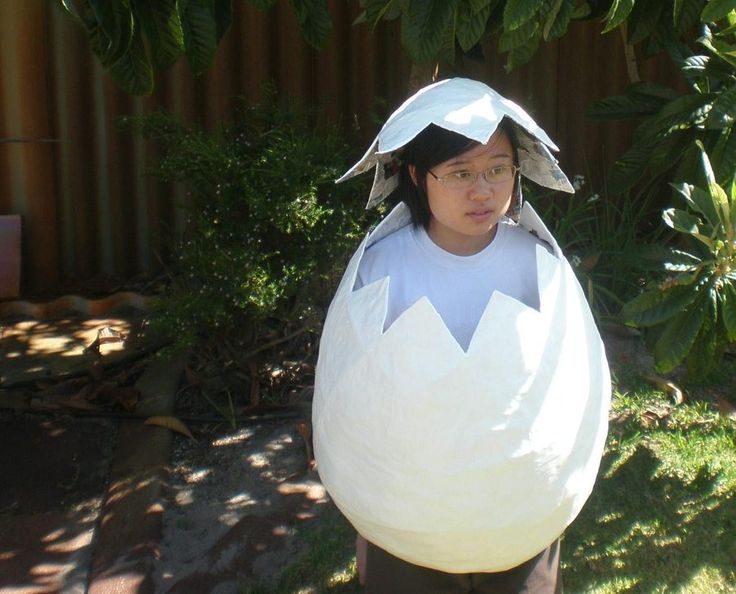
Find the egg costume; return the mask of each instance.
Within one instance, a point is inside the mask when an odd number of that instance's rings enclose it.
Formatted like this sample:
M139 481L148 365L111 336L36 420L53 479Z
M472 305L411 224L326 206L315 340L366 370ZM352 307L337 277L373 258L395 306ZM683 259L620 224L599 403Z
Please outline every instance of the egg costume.
M357 249L344 274L325 320L316 374L313 413L314 450L320 476L333 501L363 537L393 555L414 564L451 573L503 571L519 565L549 546L577 516L593 488L604 446L610 397L610 378L604 348L583 293L559 246L529 204L524 203L517 221L551 246L551 253L539 245L536 249L540 309L536 310L499 292L492 293L467 350L462 349L428 299L421 298L384 329L391 278L386 277L354 290L357 272L365 249L402 226L412 224L408 209L403 203L394 208ZM423 88L393 113L364 157L339 180L376 168L368 206L375 205L398 185L392 164L400 149L431 123L486 144L503 118L511 119L517 140L520 174L548 188L573 191L550 151L558 149L525 111L480 82L451 78Z

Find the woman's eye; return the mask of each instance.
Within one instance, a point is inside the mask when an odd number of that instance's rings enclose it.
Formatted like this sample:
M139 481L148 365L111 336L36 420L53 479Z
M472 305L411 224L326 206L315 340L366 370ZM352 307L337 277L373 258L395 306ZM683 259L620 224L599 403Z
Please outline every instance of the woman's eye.
M465 170L461 170L461 171L454 172L450 174L453 177L459 180L463 180L468 179L473 176L473 173L469 171Z

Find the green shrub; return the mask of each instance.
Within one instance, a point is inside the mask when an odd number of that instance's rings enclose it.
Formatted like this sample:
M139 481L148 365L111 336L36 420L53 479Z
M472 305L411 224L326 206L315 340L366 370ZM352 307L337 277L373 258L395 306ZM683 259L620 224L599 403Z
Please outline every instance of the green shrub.
M177 346L194 345L211 336L235 339L247 349L270 337L285 319L304 327L317 324L335 286L336 276L365 228L362 192L353 183L336 185L334 181L347 167L352 154L345 141L336 130L315 130L305 118L275 105L269 106L245 106L216 134L185 125L169 114L156 114L136 121L144 137L158 141L162 157L153 170L155 176L185 184L188 191L187 222L184 237L174 243L170 290L158 300L152 325L171 337Z
M689 184L673 185L684 200L685 208L670 208L663 212L664 223L679 233L682 241L677 246L663 249L659 273L639 296L627 303L622 312L625 320L630 324L652 329L655 361L659 372L668 372L685 360L689 373L696 377L705 377L717 366L729 344L736 342L736 177L733 173L725 189L718 184L703 144L697 143L706 184L704 188Z
M587 189L584 176L575 176L573 183L578 189L574 195L544 192L535 187L526 188L525 192L533 203L568 259L585 293L593 314L599 323L616 319L623 304L639 292L641 276L651 263L644 257L650 244L658 239L662 233L652 233L650 227L657 214L646 194L628 192L620 196L613 196Z

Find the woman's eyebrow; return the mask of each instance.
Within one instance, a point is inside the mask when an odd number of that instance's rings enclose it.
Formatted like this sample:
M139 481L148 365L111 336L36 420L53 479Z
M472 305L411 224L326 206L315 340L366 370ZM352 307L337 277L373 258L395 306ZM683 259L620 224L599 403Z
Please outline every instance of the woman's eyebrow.
M448 166L464 165L469 164L473 161L465 159L457 159L445 164ZM512 155L504 152L505 153L499 153L490 155L486 155L487 159L506 158L512 159L513 157Z

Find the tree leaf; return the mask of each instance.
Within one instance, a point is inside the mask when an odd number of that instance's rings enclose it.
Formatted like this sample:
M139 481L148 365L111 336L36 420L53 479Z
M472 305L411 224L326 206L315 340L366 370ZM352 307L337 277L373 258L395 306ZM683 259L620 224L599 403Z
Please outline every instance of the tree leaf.
M684 310L697 298L703 282L702 280L695 285L679 286L664 290L657 288L646 291L625 304L622 309L621 315L625 322L640 327L647 327L656 325L668 320Z
M537 23L532 36L526 43L515 47L510 50L504 69L509 72L518 66L528 63L537 51L541 39L540 28Z
M630 14L635 4L635 0L613 0L607 16L605 17L606 25L601 33L606 33L619 26Z
M454 19L456 0L449 0L445 2L432 2L413 0L402 15L401 36L403 45L414 62L423 63L435 58L441 47L446 29L451 26Z
M700 15L701 21L707 23L714 23L726 17L731 10L736 10L736 0L709 0L703 9Z
M677 131L669 135L653 146L649 161L647 166L649 173L653 176L662 174L672 169L688 146L692 143L691 135Z
M509 31L514 30L531 20L540 9L544 3L537 0L507 0L504 10L503 17L503 22L504 30Z
M675 5L673 9L674 30L678 37L693 29L700 20L700 14L707 0L675 0Z
M715 129L720 129L726 127L730 127L734 122L736 115L736 82L724 91L718 93L713 102L705 122L706 128Z
M577 4L574 11L572 15L572 20L583 20L587 18L591 15L592 11L590 4L588 2L584 2L580 4Z
M547 15L543 29L543 38L547 41L560 37L566 33L573 16L576 6L575 0L556 0L552 10Z
M187 426L180 420L171 416L153 416L148 418L144 422L144 424L149 425L162 427L179 433L188 437L192 440L197 441Z
M449 26L447 26L443 32L442 41L438 54L438 56L452 66L455 62L456 42L456 17L454 14L453 17L450 21Z
M100 30L100 33L104 39L101 43L100 49L104 54L103 65L109 65L118 60L129 48L132 41L134 30L134 23L133 14L129 0L120 0L116 2L110 2L106 0L87 0Z
M719 218L717 208L711 198L709 193L690 184L684 183L673 184L671 185L678 193L684 197L689 207L693 210L703 215L708 223L713 227L719 225Z
M635 135L640 141L647 138L654 139L663 134L667 134L676 129L683 129L690 128L704 121L714 94L689 94L677 98L663 106L656 115L641 124L637 129Z
M216 37L219 42L232 24L232 0L215 0Z
M658 26L661 14L665 4L662 2L640 2L636 3L627 21L628 35L628 42L633 45L639 44L652 34ZM669 26L669 18L666 25Z
M492 6L489 2L482 9L476 12L470 3L460 2L457 7L455 26L456 30L457 41L464 52L468 52L472 48L479 42L485 33L489 18L491 14Z
M736 133L734 125L722 129L717 142L711 154L711 162L719 183L725 184L733 174L733 164L736 163Z
M148 41L153 63L157 69L164 70L172 66L179 58L184 50L183 32L181 26L175 0L160 0L153 2L146 0L133 0L133 6L136 16L136 21L142 29Z
M718 302L715 290L711 288L708 294L706 315L700 330L686 358L688 374L697 378L705 378L714 367L718 359L718 333L717 329L718 311Z
M669 208L663 211L662 216L665 223L672 228L678 231L696 236L702 234L699 225L703 223L699 218L683 210L673 208Z
M178 0L178 10L184 38L185 52L192 71L196 74L204 72L211 65L217 46L217 26L214 9L214 0Z
M721 288L721 314L725 329L729 340L736 342L736 285L730 282L726 282Z
M257 9L261 11L267 11L275 5L277 0L248 0L248 3L255 7Z
M653 106L660 107L681 96L679 92L671 87L652 81L642 81L631 84L626 92L633 98L642 100L648 102Z
M712 35L707 34L698 39L698 42L709 50L721 59L728 63L732 68L736 66L736 46L725 41L713 38Z
M539 39L539 23L533 19L518 28L513 30L504 30L499 38L498 51L502 53L509 52L514 49L532 43L535 38Z
M153 68L145 49L145 45L140 29L136 29L128 51L121 56L108 70L115 83L127 93L133 95L147 95L151 93L154 85L153 78Z
M408 8L409 0L365 0L365 19L375 28L379 20L392 20L400 16L402 12Z
M617 159L612 168L609 179L610 190L615 193L621 193L633 187L641 177L646 170L653 149L654 143L640 143L631 147L624 155Z
M659 105L649 99L630 93L623 95L615 95L596 101L587 108L585 113L586 117L596 120L611 120L626 119L649 116L657 113Z
M701 294L687 309L682 310L668 321L654 348L654 355L657 372L667 373L681 363L690 350L706 318L709 304L705 294Z
M318 49L323 48L326 43L332 28L332 21L327 4L327 0L291 0L295 13L303 34L309 44Z

